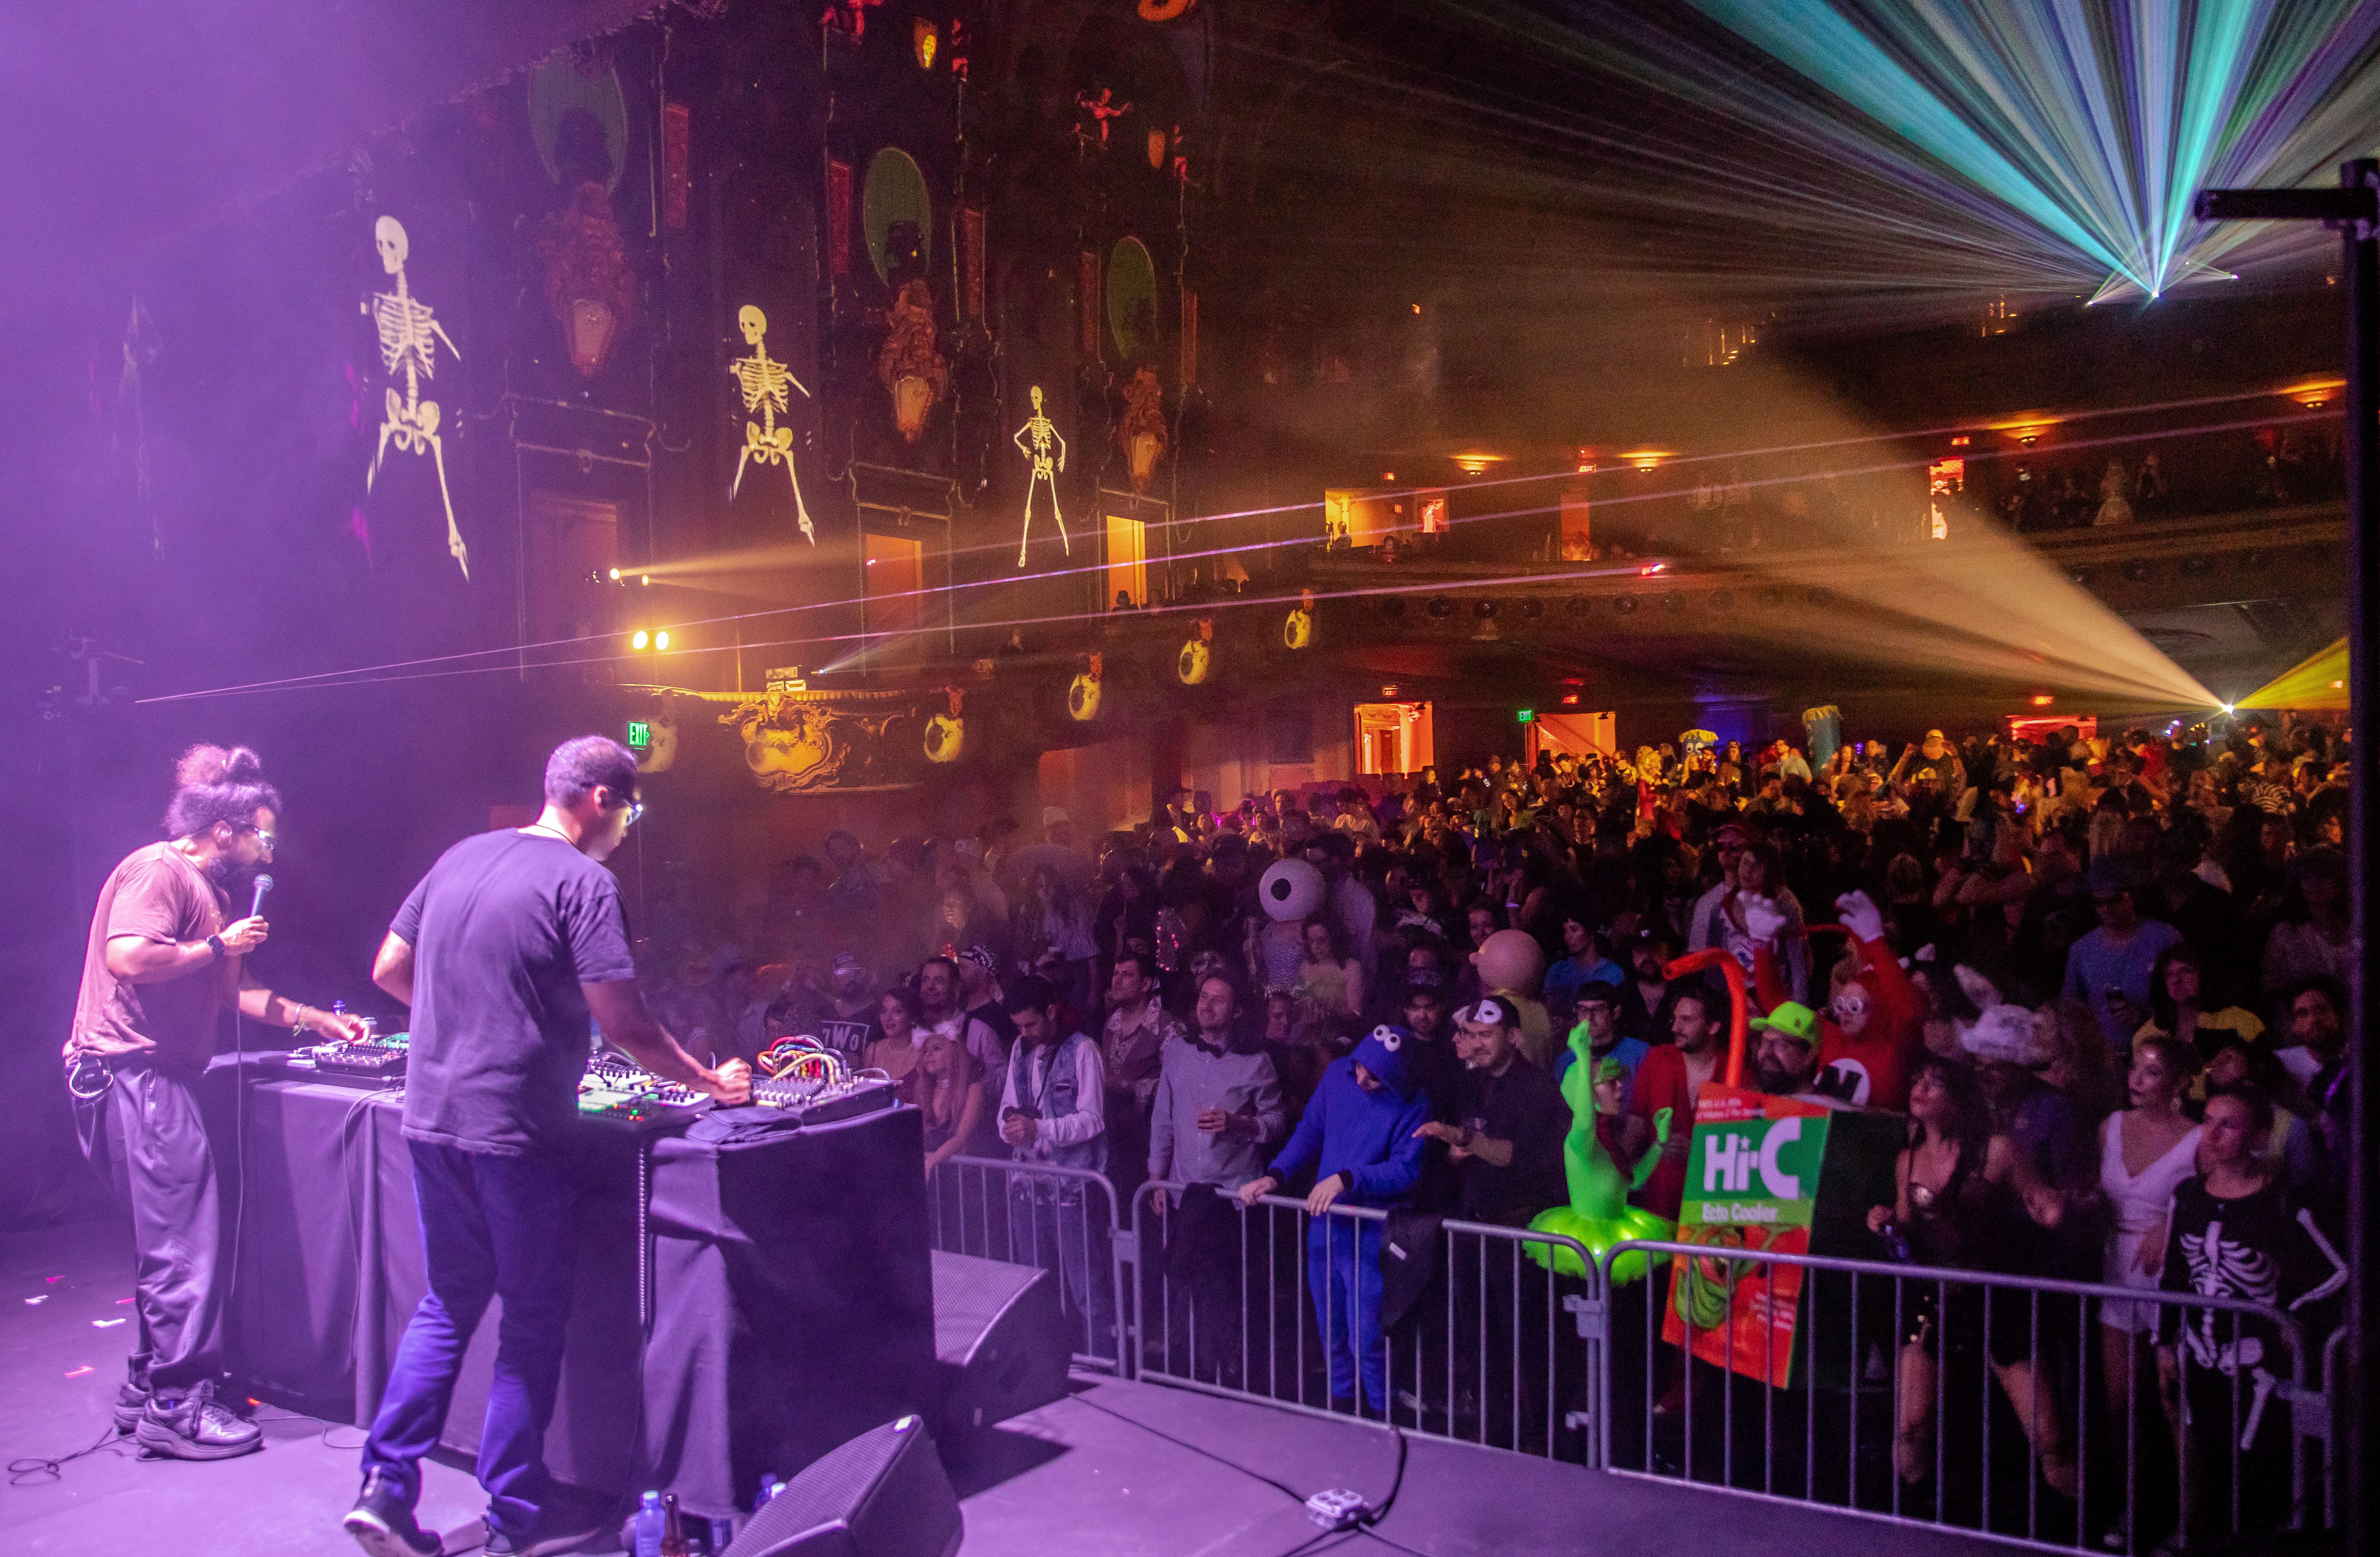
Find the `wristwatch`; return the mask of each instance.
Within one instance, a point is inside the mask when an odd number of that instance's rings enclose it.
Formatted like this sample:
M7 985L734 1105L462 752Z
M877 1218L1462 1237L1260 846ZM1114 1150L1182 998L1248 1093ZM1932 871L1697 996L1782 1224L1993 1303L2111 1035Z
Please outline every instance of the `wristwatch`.
M210 948L215 959L219 960L228 955L227 947L219 934L210 934L206 939L206 943Z

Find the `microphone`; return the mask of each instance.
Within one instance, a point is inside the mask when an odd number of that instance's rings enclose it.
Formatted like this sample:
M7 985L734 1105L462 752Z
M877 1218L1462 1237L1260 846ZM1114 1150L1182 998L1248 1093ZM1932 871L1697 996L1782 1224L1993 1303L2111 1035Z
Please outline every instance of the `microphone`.
M250 918L257 917L263 898L274 884L273 877L269 874L261 874L254 878Z

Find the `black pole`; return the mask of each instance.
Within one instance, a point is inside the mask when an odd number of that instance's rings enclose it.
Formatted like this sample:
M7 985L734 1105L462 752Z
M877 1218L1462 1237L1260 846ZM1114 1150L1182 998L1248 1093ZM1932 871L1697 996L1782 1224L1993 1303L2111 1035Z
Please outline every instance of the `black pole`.
M2349 1194L2350 1285L2346 1374L2333 1413L2345 1419L2348 1551L2380 1551L2380 1533L2366 1494L2380 1441L2380 1390L2374 1390L2374 1343L2380 1333L2380 1282L2375 1283L2370 1219L2380 1186L2380 1086L2375 1086L2366 1050L2380 979L2371 925L2374 826L2380 821L2380 750L2369 735L2371 711L2380 707L2380 437L2375 437L2375 412L2380 412L2380 243L2373 218L2362 216L2340 224L2348 319L2344 444L2350 582L2349 619L2350 724L2354 743L2350 800L2351 918L2359 974L2350 992L2350 1033L2347 1062L2352 1126ZM2340 184L2350 189L2380 189L2380 160L2360 159L2341 164Z

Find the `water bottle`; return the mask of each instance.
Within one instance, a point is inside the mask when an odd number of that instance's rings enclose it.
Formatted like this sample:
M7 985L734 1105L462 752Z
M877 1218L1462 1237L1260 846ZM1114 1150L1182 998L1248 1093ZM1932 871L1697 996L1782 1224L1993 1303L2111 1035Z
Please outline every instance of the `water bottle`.
M631 1518L631 1557L658 1557L665 1527L665 1516L659 1491L649 1490L642 1494L638 1511Z

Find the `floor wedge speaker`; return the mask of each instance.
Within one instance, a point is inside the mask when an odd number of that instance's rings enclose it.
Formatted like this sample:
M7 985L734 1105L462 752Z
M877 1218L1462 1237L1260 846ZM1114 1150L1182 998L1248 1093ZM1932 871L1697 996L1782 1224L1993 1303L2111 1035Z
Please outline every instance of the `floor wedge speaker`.
M957 1500L923 1419L909 1415L847 1441L808 1466L752 1516L728 1550L725 1557L953 1557L962 1542L963 1524Z
M938 1427L946 1435L990 1426L1066 1396L1071 1344L1075 1332L1061 1310L1055 1272L1026 1266L938 1251L931 1253L936 1356L941 1380L941 1414Z

